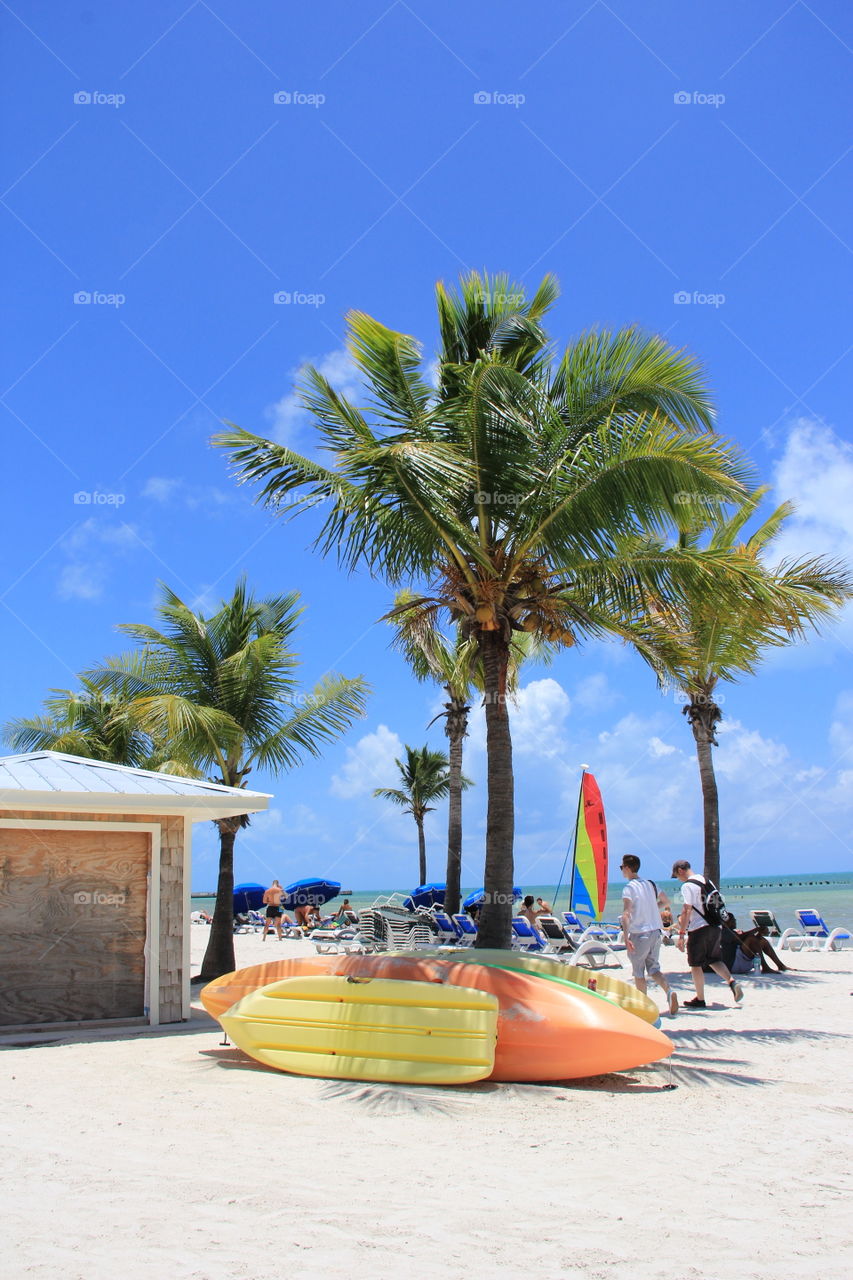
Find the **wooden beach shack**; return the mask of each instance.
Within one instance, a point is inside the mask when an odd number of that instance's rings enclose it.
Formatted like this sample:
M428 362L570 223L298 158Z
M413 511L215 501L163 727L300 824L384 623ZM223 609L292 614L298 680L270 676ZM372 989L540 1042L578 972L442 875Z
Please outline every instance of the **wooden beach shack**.
M47 751L0 757L0 1027L4 1029L86 1022L139 1020L154 1025L186 1020L190 1013L190 871L192 823L266 810L270 795Z

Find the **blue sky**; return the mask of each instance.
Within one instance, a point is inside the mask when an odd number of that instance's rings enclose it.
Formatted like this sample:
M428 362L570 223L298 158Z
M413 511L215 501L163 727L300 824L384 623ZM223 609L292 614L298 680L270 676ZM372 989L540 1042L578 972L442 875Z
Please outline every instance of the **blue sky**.
M311 449L311 429L292 398L294 371L309 358L349 385L342 317L357 307L435 347L432 286L474 266L507 271L532 287L548 269L564 288L550 327L562 344L588 326L637 323L700 355L716 395L719 431L739 442L775 495L799 504L783 550L852 556L850 94L853 11L842 0L661 3L413 3L225 4L226 0L52 5L15 0L3 8L3 107L9 128L2 175L10 330L2 352L5 472L0 600L3 606L2 719L36 713L49 687L73 685L74 673L121 647L115 623L151 619L158 578L190 600L213 604L245 570L257 592L301 591L306 609L299 640L308 684L330 669L365 675L374 687L366 719L322 760L278 781L257 776L255 785L275 792L272 811L238 841L238 878L332 874L354 887L411 886L416 860L413 823L369 794L392 782L401 743L421 744L439 701L387 650L388 589L359 575L348 579L309 551L312 517L277 525L232 484L209 438L223 418ZM592 646L529 674L515 715L519 884L555 881L571 828L581 762L597 772L608 808L614 855L639 851L651 873L700 850L700 804L692 741L676 700L658 693L646 668L617 646ZM725 691L720 771L724 874L850 868L853 807L853 623L848 615L829 637L769 659L760 677ZM465 882L481 882L485 790L482 723L474 717L466 768L477 784L466 800ZM215 841L198 830L195 888L215 883ZM431 815L430 875L441 875L444 812Z

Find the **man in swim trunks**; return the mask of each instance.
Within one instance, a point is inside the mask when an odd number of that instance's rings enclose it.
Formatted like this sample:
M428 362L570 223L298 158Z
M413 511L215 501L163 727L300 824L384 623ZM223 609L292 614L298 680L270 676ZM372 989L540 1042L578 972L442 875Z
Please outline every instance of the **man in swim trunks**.
M682 883L682 897L684 905L678 920L678 949L684 950L686 936L687 946L687 956L696 993L694 998L684 1002L684 1008L706 1009L703 966L707 965L728 984L736 1003L740 1003L743 997L743 990L721 959L721 942L722 928L708 923L703 913L702 889L708 884L704 877L693 872L687 859L678 861L673 865L672 875Z
M263 902L266 908L262 940L265 940L268 931L274 926L279 940L283 938L281 923L282 914L281 901L284 891L279 882L276 878L271 887L266 890L263 897Z
M636 987L643 993L647 993L647 976L655 981L663 990L668 1000L669 1013L673 1016L678 1012L678 997L661 971L659 957L662 933L661 912L658 905L662 896L654 882L640 877L640 858L634 855L624 855L620 867L627 882L623 889L623 913L621 919L624 937Z

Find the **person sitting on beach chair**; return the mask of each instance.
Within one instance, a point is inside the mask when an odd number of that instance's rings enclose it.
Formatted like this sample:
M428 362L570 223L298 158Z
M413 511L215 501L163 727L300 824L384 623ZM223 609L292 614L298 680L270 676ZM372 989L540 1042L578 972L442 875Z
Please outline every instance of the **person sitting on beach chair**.
M297 925L307 930L317 927L323 922L318 908L315 904L309 903L297 905L294 911Z
M787 972L790 968L782 963L768 939L766 926L759 926L747 931L739 931L735 928L737 921L730 915L727 928L723 930L722 949L724 961L734 973L733 965L737 963L737 952L742 953L751 969L754 958L759 957L761 974L770 974L774 971L767 962L768 958L774 962L778 972ZM730 953L732 958L731 964L726 958ZM737 970L747 972L747 968ZM732 938L736 941L732 947Z
M535 928L537 924L537 919L539 915L551 913L538 910L534 907L534 898L531 894L524 897L522 909L518 912L519 917L524 918Z

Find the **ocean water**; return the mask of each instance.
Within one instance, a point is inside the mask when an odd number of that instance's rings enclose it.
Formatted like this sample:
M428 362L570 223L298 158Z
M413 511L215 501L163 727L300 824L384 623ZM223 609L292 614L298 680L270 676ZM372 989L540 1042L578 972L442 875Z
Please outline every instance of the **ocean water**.
M782 928L797 926L795 910L812 907L820 912L830 927L843 926L853 929L853 871L828 873L812 872L775 878L765 874L733 879L723 878L720 887L729 909L736 917L740 928L750 928L749 911L756 909L772 910ZM563 886L555 900L556 885L524 885L524 892L542 898L558 911L569 909L567 886ZM354 891L348 895L354 910L370 906L376 899L396 891L390 887ZM615 920L621 913L621 894L624 881L609 883L604 919ZM673 880L655 880L677 908L681 901L680 884ZM193 894L192 908L213 911L214 896ZM341 898L335 900L331 910L340 904ZM463 897L474 887L463 889ZM409 889L397 889L405 894Z

